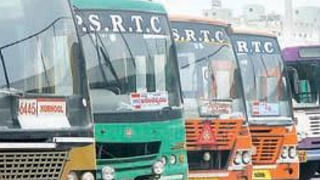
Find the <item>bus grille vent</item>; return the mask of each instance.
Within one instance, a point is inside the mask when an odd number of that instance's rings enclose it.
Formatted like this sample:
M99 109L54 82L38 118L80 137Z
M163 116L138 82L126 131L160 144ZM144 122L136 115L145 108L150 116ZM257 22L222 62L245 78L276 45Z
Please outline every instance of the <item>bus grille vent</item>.
M268 137L254 136L252 137L253 145L256 149L256 153L253 157L253 163L256 164L268 164L276 162L276 161L278 157L279 149L281 145L281 137Z
M210 123L211 123L211 127L215 141L215 145L211 148L209 149L216 150L228 150L232 149L234 143L236 138L241 130L242 124L242 120L211 120ZM201 135L203 127L203 122L205 121L199 120L187 120L186 123L186 129L187 149L190 150L197 150L204 149L198 143L199 138Z
M319 137L320 135L320 116L318 115L308 115L309 121L310 131L312 135L312 136L316 136Z
M63 167L68 155L68 153L64 151L59 152L0 152L0 179L3 180L59 180L63 169Z

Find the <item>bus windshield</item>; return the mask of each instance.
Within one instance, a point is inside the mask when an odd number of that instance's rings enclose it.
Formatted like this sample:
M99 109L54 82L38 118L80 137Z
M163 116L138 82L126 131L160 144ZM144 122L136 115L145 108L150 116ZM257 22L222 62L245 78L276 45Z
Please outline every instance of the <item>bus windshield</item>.
M1 35L0 40L0 95L1 113L0 128L5 130L18 129L34 130L37 129L57 129L61 130L75 128L88 127L90 121L82 103L74 103L77 102L82 102L83 98L82 82L78 77L80 76L78 59L80 51L78 40L76 35L75 26L70 7L68 1L62 0L12 0L0 2L0 9L1 15L0 20L1 25L0 30ZM35 11L35 6L40 7ZM41 121L37 121L40 117ZM8 98L10 96L15 98Z
M293 97L293 107L296 108L306 108L319 107L319 92L320 86L319 88L320 83L319 79L320 73L320 63L317 61L307 60L309 61L297 61L293 63L289 63L287 69L288 69L289 81L291 86Z
M244 117L243 97L239 72L231 44L223 27L215 27L211 25L191 23L173 23L173 29L176 39L179 66L184 102L185 112L187 117L214 117L218 118L223 115L233 115L239 117ZM198 38L203 39L200 32L205 30L215 37L218 37L217 34L221 34L219 38L214 41L199 41ZM186 30L189 32L192 30L192 34L196 34L194 40L188 40Z
M237 54L243 79L246 101L247 110L249 119L253 122L276 123L283 123L291 121L291 114L289 102L288 87L286 81L284 70L284 64L281 57L279 47L274 39L265 37L266 38L258 37L256 39L250 37L238 35L233 38L235 44L237 49Z
M158 111L167 108L175 108L180 107L180 100L178 78L176 70L175 52L169 29L168 21L166 16L157 14L120 11L99 11L95 12L87 10L80 10L77 17L80 22L84 22L83 26L79 26L83 31L82 37L86 51L85 54L87 58L87 69L90 85L90 94L93 106L94 113L99 114L118 114L123 113ZM99 27L94 27L88 34L85 30L93 26L90 18L92 13L96 14L99 20ZM138 117L129 116L134 119ZM134 21L125 21L130 19ZM138 22L134 19L140 19Z

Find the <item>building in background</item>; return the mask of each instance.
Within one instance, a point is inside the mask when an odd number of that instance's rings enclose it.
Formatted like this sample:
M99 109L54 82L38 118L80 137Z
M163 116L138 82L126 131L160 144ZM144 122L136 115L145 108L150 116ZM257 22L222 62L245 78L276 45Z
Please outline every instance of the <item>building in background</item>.
M223 9L221 0L212 0L211 5L212 6L208 9L203 10L203 12L204 16L209 17L210 17L223 20L224 21L231 22L233 17L232 9L224 8Z
M211 7L202 11L204 16L222 20L231 23L236 27L245 28L251 28L268 31L272 33L278 37L282 47L298 45L303 45L318 44L320 41L320 7L301 7L293 8L293 0L287 0L283 1L285 4L285 9L283 14L279 14L274 12L267 12L263 4L249 4L242 7L242 14L239 16L234 16L232 10L222 6L222 0L212 0Z

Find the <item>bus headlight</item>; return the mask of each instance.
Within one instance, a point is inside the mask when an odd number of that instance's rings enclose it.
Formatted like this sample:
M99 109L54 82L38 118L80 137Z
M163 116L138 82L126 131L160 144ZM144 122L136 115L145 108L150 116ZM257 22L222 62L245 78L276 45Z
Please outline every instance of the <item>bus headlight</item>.
M288 147L287 146L283 146L281 157L284 159L286 159L288 156Z
M82 175L81 180L95 180L95 178L93 174L94 173L88 172L86 172Z
M165 166L167 163L167 159L164 155L160 160Z
M78 180L77 174L74 172L72 172L68 174L67 179L70 180Z
M176 156L172 155L171 155L169 159L169 163L172 164L172 165L176 163Z
M237 152L233 162L234 162L235 165L237 165L241 164L242 159L241 154L242 153Z
M154 163L152 167L153 168L153 172L157 175L159 175L163 173L164 171L164 166L163 162L159 161L158 161Z
M113 168L109 166L105 166L102 170L102 176L103 180L113 180L115 177L115 172L114 168Z
M203 156L203 160L207 162L210 161L211 157L210 153L209 152L205 152Z
M242 156L242 162L245 164L249 164L251 161L251 154L247 151L243 151Z
M296 152L296 148L293 146L292 146L288 148L288 154L289 158L294 159L295 158L297 153Z

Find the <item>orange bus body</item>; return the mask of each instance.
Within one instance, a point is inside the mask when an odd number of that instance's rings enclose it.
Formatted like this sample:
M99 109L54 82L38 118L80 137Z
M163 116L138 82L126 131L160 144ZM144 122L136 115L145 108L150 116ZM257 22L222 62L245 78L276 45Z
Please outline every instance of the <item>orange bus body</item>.
M297 148L298 143L297 132L294 123L290 125L256 125L249 122L249 126L250 132L252 138L252 142L254 150L252 159L253 167L253 178L258 180L263 179L273 179L277 180L284 179L299 179L299 159L297 153L295 158L287 161L281 158L283 151L284 147L293 147ZM235 46L235 40L233 39L233 35L240 36L251 36L250 38L255 40L261 37L264 38L271 38L277 42L277 40L275 36L266 32L247 30L249 29L239 30L240 29L234 30L233 28L233 32L232 39ZM267 76L278 75L282 73L273 69L268 69L268 75L264 75ZM290 106L291 110L292 113L292 106Z
M233 161L236 154L239 150L247 150L251 151L252 143L248 125L245 124L245 118L231 118L231 117L223 119L220 118L200 117L193 118L186 116L186 120L185 124L186 128L186 145L188 154L189 168L189 173L188 180L252 180L252 164L251 162L243 168L238 168L233 166ZM228 152L228 157L225 163L227 165L223 168L208 170L194 170L190 169L190 160L193 156L192 154L198 152L213 152L217 153ZM169 17L171 22L184 23L197 23L221 27L225 28L228 34L229 33L227 24L223 22L205 18L182 16ZM214 138L214 143L210 144L201 143L201 139L207 129L206 123L209 123L211 133Z

